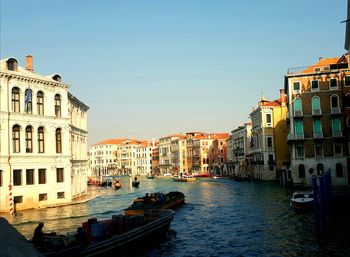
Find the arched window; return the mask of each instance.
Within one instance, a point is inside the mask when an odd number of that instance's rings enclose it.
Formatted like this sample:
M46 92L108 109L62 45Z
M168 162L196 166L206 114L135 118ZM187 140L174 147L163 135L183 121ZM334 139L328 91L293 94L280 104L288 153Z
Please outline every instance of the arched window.
M324 165L322 163L318 163L316 167L317 173L317 175L319 175L323 174L324 169Z
M13 148L13 152L15 153L19 153L20 151L20 129L19 125L14 125L12 129Z
M334 108L335 108L339 107L339 99L338 95L332 95L331 98L331 107Z
M18 64L17 60L13 58L9 58L7 61L7 66L8 70L17 71L18 69Z
M293 102L294 116L301 116L302 114L302 103L300 98L295 98Z
M343 167L341 163L337 163L336 166L336 176L339 177L343 177Z
M56 134L56 153L62 153L62 145L61 130L62 129L58 128L56 130L55 136Z
M44 115L44 93L42 91L38 91L37 94L37 107L38 115Z
M61 117L61 96L58 94L56 94L55 97L55 113L56 117Z
M38 151L39 153L43 153L45 152L45 148L44 133L44 129L43 127L39 127L38 130Z
M31 126L27 126L25 130L25 143L26 153L32 153L33 151L32 132L32 128Z
M305 178L305 166L302 164L301 164L298 166L299 178Z
M28 88L28 89L25 90L25 112L28 113L32 113L32 90Z
M318 96L314 96L314 98L313 96L311 101L312 107L312 114L315 115L320 115L321 113L320 98Z
M13 89L12 87L12 108L13 112L20 112L20 89L18 87L14 87Z

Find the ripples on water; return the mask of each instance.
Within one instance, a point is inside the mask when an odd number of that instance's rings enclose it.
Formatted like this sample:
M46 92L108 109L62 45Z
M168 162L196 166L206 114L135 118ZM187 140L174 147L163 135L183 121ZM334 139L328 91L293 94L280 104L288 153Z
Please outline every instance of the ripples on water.
M28 238L32 237L32 232L40 220L45 222L45 231L57 231L61 233L73 231L91 216L100 219L109 218L114 214L123 213L124 208L131 204L132 200L148 192L157 192L182 191L186 197L186 204L177 210L175 218L171 225L171 232L166 241L159 246L143 252L137 252L136 255L148 257L159 256L281 256L289 257L300 256L350 256L350 239L349 235L350 227L348 219L346 224L343 220L333 220L323 237L318 239L315 235L311 214L296 214L289 208L289 202L292 192L285 189L274 183L266 182L237 182L227 179L201 179L194 183L180 183L167 179L141 180L140 188L131 187L128 178L122 178L123 188L117 191L110 189L102 189L100 196L84 204L65 206L65 207L23 211L17 214L13 221L16 228Z

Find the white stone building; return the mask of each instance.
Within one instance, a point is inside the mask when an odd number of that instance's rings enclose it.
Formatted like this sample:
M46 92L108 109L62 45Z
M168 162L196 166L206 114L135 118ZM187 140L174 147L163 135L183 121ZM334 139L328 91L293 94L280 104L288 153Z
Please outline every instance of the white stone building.
M136 154L137 172L135 172L139 175L146 176L152 173L152 151L155 147L155 141L154 139L149 141L147 140L140 142L140 145L136 147Z
M244 177L249 176L251 176L252 170L250 170L247 164L247 154L250 153L251 141L251 131L252 127L251 123L245 123L245 124L236 128L231 132L232 148L232 157L236 175L240 175Z
M79 101L76 97L69 93L68 94L69 103L70 125L70 133L71 137L70 139L71 161L72 169L71 173L72 181L72 196L75 197L79 196L87 192L87 186L86 179L88 175L89 171L89 159L87 149L88 132L87 127L87 112L89 108L83 102Z
M71 134L76 126L72 124L69 110L70 102L68 95L69 85L61 82L61 76L57 74L46 76L35 73L33 67L32 56L26 56L26 68L19 67L16 58L6 58L0 62L0 132L1 137L0 144L0 211L8 211L10 206L8 185L13 184L12 192L14 197L14 205L16 210L48 206L70 202L75 195L79 195L85 191L84 187L77 186L73 191L71 185L81 185L83 179L86 183L86 178L80 176L72 176L71 168L73 163L72 152L76 146L70 143ZM85 127L84 139L86 143L87 132ZM85 145L80 145L82 150ZM82 169L87 169L79 164Z

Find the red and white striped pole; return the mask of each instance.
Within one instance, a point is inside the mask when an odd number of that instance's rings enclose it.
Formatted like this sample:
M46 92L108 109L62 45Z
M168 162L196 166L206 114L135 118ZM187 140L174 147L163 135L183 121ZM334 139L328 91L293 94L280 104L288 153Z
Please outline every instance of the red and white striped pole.
M13 197L12 192L12 184L10 183L8 187L9 189L9 198L10 210L9 208L10 212L11 217L14 213Z

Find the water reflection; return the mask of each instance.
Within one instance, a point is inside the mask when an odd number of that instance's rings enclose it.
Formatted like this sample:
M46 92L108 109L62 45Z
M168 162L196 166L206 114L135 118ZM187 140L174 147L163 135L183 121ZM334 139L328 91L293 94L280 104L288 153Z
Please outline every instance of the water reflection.
M32 232L39 221L45 221L45 231L57 231L62 233L68 231L75 231L77 226L91 217L102 218L110 218L112 214L121 213L137 197L143 195L147 192L157 192L182 191L186 197L186 204L177 210L171 228L174 234L160 247L136 254L136 256L348 256L350 249L350 244L348 234L350 230L349 222L345 223L346 218L332 221L323 238L316 238L311 214L296 214L289 208L289 202L292 192L280 187L276 183L260 182L240 183L225 179L218 180L210 179L201 179L194 183L185 183L175 182L169 179L140 180L140 188L133 188L130 183L132 178L122 178L123 187L119 190L107 189L101 189L101 196L84 204L39 210L31 210L18 213L14 218L13 222L17 229L27 237L31 237Z

